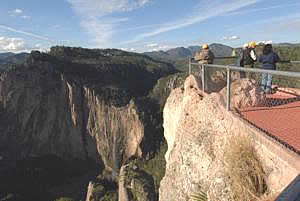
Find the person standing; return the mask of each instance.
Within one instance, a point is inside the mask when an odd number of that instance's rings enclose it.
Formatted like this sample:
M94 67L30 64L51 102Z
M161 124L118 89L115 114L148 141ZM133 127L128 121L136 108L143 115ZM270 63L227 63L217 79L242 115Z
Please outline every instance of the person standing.
M247 54L248 44L247 42L246 44L244 44L239 56L238 64L240 67L244 67L244 59L245 59L244 55ZM240 71L240 78L246 78L246 74L245 71Z
M208 44L204 44L202 47L202 50L201 50L195 54L195 60L199 62L199 63L206 64L213 64L213 62L215 58L215 57L213 53L209 48Z
M254 64L257 60L257 55L255 51L256 46L256 42L249 42L248 45L248 47L244 48L243 51L241 60L241 64L243 67L250 68L254 68ZM254 78L254 73L249 73L249 78L255 79Z
M259 62L262 63L262 68L268 70L276 70L276 63L280 61L279 55L274 52L271 44L266 44L263 49L263 51L262 55L259 56ZM262 90L266 93L271 93L272 91L272 74L266 73L262 73L262 79L261 86Z
M203 49L196 53L194 59L200 64L202 64L201 67L205 67L202 65L207 64L213 64L215 57L214 53L210 50L208 44L204 44L202 47L202 48ZM209 76L209 70L208 68L204 68L204 77L205 81L204 86L205 84L205 90L208 90L208 84L211 79Z

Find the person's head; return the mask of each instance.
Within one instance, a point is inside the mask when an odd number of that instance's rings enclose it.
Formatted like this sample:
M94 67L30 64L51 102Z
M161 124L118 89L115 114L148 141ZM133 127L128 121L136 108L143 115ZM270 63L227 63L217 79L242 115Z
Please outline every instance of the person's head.
M272 46L272 44L266 44L263 48L263 54L266 55L272 52L273 51Z
M203 44L202 47L202 49L209 49L209 48L208 44Z

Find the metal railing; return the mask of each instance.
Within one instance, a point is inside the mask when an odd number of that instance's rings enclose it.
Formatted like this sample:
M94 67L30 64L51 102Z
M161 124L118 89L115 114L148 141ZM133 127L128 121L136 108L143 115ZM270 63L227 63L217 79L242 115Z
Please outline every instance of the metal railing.
M298 174L296 178L286 187L276 199L275 201L300 201L300 174Z
M285 76L291 77L300 78L300 72L281 71L277 70L268 70L255 68L251 68L241 67L230 65L223 65L207 64L195 63L190 60L189 61L189 74L191 74L192 66L196 66L201 67L201 76L202 86L202 90L205 91L205 78L205 69L208 68L215 68L226 69L227 73L227 88L226 107L229 112L230 110L230 101L231 73L233 71L239 71L259 73L266 73L274 75ZM288 61L291 63L300 63L300 61Z

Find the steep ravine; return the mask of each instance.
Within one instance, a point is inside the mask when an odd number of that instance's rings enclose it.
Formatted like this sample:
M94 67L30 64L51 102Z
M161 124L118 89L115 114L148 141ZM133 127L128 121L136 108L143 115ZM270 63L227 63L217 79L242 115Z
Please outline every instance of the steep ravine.
M0 176L7 179L7 172L13 173L12 169L19 169L15 166L19 161L36 160L39 165L31 173L39 175L47 171L40 160L45 156L50 157L49 164L54 156L61 164L50 164L61 166L65 161L71 166L65 165L65 168L78 169L84 174L88 173L83 170L90 166L98 175L104 168L113 179L117 175L122 164L131 157L148 157L155 152L162 138L161 122L158 118L159 108L156 103L143 96L147 95L159 78L175 72L174 68L168 64L155 61L146 56L114 50L101 51L76 48L55 47L51 49L50 54L43 54L36 52L32 52L26 63L1 74L0 83L0 148L1 164L5 164L12 170L5 169L0 170ZM18 190L6 188L7 192L13 193ZM35 193L43 192L42 188ZM41 200L40 197L33 197L37 200ZM1 183L1 188L6 184ZM14 183L19 181L13 179ZM80 163L71 163L75 161ZM44 200L52 200L48 198Z

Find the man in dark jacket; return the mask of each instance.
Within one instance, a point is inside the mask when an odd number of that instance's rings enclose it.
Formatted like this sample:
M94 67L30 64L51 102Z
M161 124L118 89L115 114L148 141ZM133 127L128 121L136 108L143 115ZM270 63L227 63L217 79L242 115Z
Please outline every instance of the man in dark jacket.
M276 70L276 63L280 61L280 59L278 55L274 52L273 53L272 45L270 44L266 44L263 49L263 53L259 58L259 62L263 64L262 65L263 69L270 70ZM266 73L262 73L262 79L261 86L262 90L266 93L271 93L272 91L272 87L271 89L272 83L272 74Z

